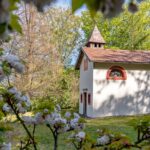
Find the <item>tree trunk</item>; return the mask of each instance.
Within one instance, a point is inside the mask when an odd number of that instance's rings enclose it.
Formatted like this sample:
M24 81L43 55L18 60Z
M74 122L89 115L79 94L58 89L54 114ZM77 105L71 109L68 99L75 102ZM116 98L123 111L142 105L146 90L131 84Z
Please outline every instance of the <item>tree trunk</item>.
M54 140L54 150L57 150L58 146L58 135L56 133Z

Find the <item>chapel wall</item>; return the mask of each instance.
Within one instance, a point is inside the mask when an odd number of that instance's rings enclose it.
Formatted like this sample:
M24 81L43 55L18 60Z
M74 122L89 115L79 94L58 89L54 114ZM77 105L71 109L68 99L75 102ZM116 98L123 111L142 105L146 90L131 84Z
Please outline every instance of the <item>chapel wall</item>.
M80 68L80 89L79 87L80 93L80 97L82 93L83 96L83 93L86 92L86 93L91 95L91 103L89 106L87 101L87 115L88 117L92 117L93 111L93 101L92 103L93 95L93 62L90 62L87 57L88 56L84 56L81 63ZM84 97L82 96L82 104L80 100L81 96L79 99L79 113L82 114L83 114L83 107L84 101ZM84 60L88 59L86 60L88 60L88 69L86 70L84 70Z
M150 65L134 64L127 64L115 63L109 64L101 63L97 63L93 65L95 66L95 68L93 72L93 117L115 116L126 115L145 114L150 113ZM127 80L107 80L106 77L108 69L113 66L119 66L124 68L126 72L127 76Z

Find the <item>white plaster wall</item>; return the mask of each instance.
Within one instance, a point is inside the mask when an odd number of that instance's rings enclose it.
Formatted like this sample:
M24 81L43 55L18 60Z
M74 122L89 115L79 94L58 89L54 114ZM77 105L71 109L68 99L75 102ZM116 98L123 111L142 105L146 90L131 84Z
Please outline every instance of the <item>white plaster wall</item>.
M93 99L92 101L93 97L93 62L88 61L88 70L84 70L84 64L83 66L84 60L84 59L88 59L87 58L85 55L82 60L82 62L80 66L80 96L82 92L83 95L83 93L85 90L86 88L87 90L87 94L90 93L91 95L91 105L88 105L88 101L87 104L87 115L88 117L92 117L93 113ZM79 113L82 114L83 114L83 102L81 103L79 99ZM84 98L83 96L82 96L83 98L82 98L84 102Z
M96 64L93 73L93 117L115 116L122 115L126 115L145 114L150 113L150 65L137 65L127 64L129 65L121 64ZM106 79L107 70L112 66L116 66L116 65L120 66L124 68L125 68L127 75L127 80L124 81L118 80L115 81Z

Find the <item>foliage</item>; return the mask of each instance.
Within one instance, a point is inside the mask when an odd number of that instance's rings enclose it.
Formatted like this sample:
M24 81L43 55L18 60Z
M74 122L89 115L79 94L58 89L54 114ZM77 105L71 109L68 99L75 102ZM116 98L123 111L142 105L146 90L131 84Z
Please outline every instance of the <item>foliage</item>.
M19 23L19 18L16 14L15 16L13 12L14 11L18 9L18 4L19 0L1 0L0 3L0 39L5 40L3 41L7 41L9 39L8 34L9 33L13 31L16 31L21 33L22 31L22 29Z
M49 109L44 109L44 111L35 113L35 116L26 116L22 114L26 113L31 108L31 104L29 96L25 94L29 86L31 88L33 83L32 81L36 76L38 80L38 76L41 72L37 72L43 68L49 66L49 63L43 64L37 69L35 65L33 65L33 50L37 48L40 51L43 43L39 46L39 44L34 37L34 33L43 28L40 27L34 28L34 24L37 20L33 19L35 14L34 9L30 9L28 13L26 5L25 6L26 18L28 29L24 32L27 32L26 40L23 44L28 46L25 49L28 49L28 55L25 55L25 58L28 58L26 62L31 61L27 66L27 80L24 80L25 82L29 80L29 84L23 92L18 91L12 84L13 80L18 81L14 77L18 75L14 72L20 73L24 73L25 68L20 59L16 55L10 54L6 51L0 48L1 49L0 66L0 83L1 81L0 94L4 102L4 104L2 108L5 113L9 113L14 114L21 125L25 131L27 137L20 140L20 150L27 149L32 146L34 150L37 150L37 144L35 136L36 130L37 125L41 124L45 124L50 130L53 136L54 140L54 150L56 150L58 146L58 138L60 133L68 132L74 130L75 130L75 134L71 137L71 141L74 145L76 149L86 149L86 144L90 145L90 142L89 138L84 131L78 131L83 128L82 120L78 114L74 113L74 117L68 112L63 116L60 111L60 107L57 105L55 110L49 114ZM98 136L97 141L91 143L91 148L96 147L103 147L105 150L109 143L110 149L121 149L125 147L128 148L133 147L140 148L143 146L138 146L141 142L146 141L149 145L149 122L140 122L137 127L138 135L137 143L131 144L128 138L121 135L116 134L112 136L112 133L104 130L100 131ZM18 0L0 0L0 39L7 41L9 32L16 31L22 33L22 29L19 22L19 17L14 13L18 8L20 1ZM93 1L82 1L76 4L75 5L73 0L73 6L76 5L73 9L75 10L82 6L85 2L91 11L92 9L92 15L93 14L100 9L106 16L110 16L110 12L114 16L118 12L122 11L122 5L124 1ZM58 41L61 42L57 45L55 45L58 49L60 55L56 55L55 59L60 58L53 62L57 64L65 63L65 59L70 55L70 47L75 48L70 46L75 39L77 43L79 34L76 22L74 32L72 30L72 25L69 31L69 36L71 33L77 33L73 39L69 41L65 34L63 41L59 38L61 34L58 32L61 30L54 30L54 35L57 35L59 40L55 43L53 38L53 45L48 45L47 49L52 48ZM71 73L63 72L64 77L60 79L60 83L56 86L65 92L63 94L67 101L69 87L71 81L66 80ZM52 0L40 0L32 1L24 0L25 4L30 2L36 6L39 11L43 11L43 7L47 5L51 4ZM66 20L71 14L65 16L65 21L63 24L59 24L59 29L65 29L65 24L67 25ZM129 5L129 9L136 11L137 9L136 5L131 1ZM11 149L11 143L7 144L1 144L0 147L2 149L7 147L7 149ZM40 52L40 57L36 57L35 62L42 62L43 58ZM47 73L51 76L51 71L49 70L45 72L42 72L43 76L42 75L43 80L48 77L43 75ZM10 129L0 124L1 131L5 131ZM43 88L48 82L53 80L46 80L41 88L43 91ZM147 37L140 36L141 39L138 39L138 43ZM44 103L42 107L37 106L37 108L43 109L47 105ZM51 23L56 23L60 19L58 15L56 16L57 20ZM136 42L133 46L133 40L131 46L132 49L136 47ZM22 47L23 45L19 45L22 49L21 54L24 50ZM19 86L24 88L23 82ZM68 43L62 48L67 40L69 44ZM34 41L35 46L32 50L33 43ZM41 36L43 41L45 36ZM21 37L17 37L20 42ZM49 59L46 59L46 62L49 62ZM37 85L37 80L34 86L37 88L35 85ZM68 48L67 54L66 52L66 48ZM35 71L35 69L37 74L33 74ZM47 38L48 43L50 38ZM49 89L49 86L44 92ZM45 50L45 46L43 50L43 53ZM40 79L41 83L42 81L41 77ZM29 91L33 91L30 88ZM46 30L44 34L48 31ZM40 93L40 90L37 92ZM32 96L32 93L29 95ZM32 14L30 17L30 13ZM30 23L27 21L31 21ZM54 68L57 66L53 66ZM72 39L71 37L68 38Z
M47 127L49 128L52 133L54 140L54 150L57 150L58 146L58 140L59 134L61 134L65 132L68 132L73 130L78 131L82 129L83 129L84 125L83 127L82 119L80 119L80 116L76 113L74 113L74 118L72 118L72 116L70 112L66 112L63 118L60 113L61 113L61 110L59 105L58 104L54 112L50 113L52 114L46 116L46 119L45 117Z
M15 31L22 32L22 29L19 23L19 19L17 15L14 14L14 11L18 10L18 6L22 5L22 1L24 1L24 3L31 4L32 4L36 7L39 12L43 12L45 6L48 6L52 4L52 2L56 2L56 0L42 0L44 1L39 0L33 1L35 0L1 0L0 3L0 39L5 40L5 41L8 40L8 36L10 32ZM88 8L93 17L95 15L97 11L101 11L106 17L113 17L117 15L121 12L123 11L123 9L122 7L125 2L125 0L119 0L121 1L115 0L92 0L82 0L78 1L76 0L72 0L72 8L73 12L78 9L82 7L85 4ZM136 4L134 0L129 0L128 6L128 10L132 12L136 12L138 9L137 3ZM136 2L138 2L143 1L141 0L136 0Z
M137 142L137 144L149 139L150 139L150 123L147 119L146 121L140 120L140 122L137 122L139 123L135 126L135 130L136 129L138 133L137 138L136 144Z
M99 147L103 150L120 150L125 148L128 149L134 148L139 149L144 148L146 144L148 146L150 143L149 144L150 136L148 124L149 122L147 123L143 122L143 123L137 126L138 130L138 138L136 142L132 142L127 135L120 133L116 133L106 129L98 129L97 132L98 134L97 141L93 142L89 138L88 136L84 136L87 134L84 132L80 132L71 136L71 141L73 144L75 148L75 149L80 150L87 146L87 142L88 140L88 145L90 148L91 149L96 149L94 148ZM142 141L148 141L143 144L140 144L144 142ZM89 143L91 143L91 146L89 146Z
M6 132L11 131L13 130L12 126L9 125L1 121L0 124L0 146L1 144L2 143L6 141L6 134L5 136Z
M61 133L71 131L76 129L77 130L82 129L83 125L81 122L82 120L78 114L74 113L74 117L72 120L71 115L69 112L65 114L65 118L62 118L60 112L61 111L60 106L57 105L57 106L53 112L49 114L49 110L45 108L43 112L38 112L33 116L26 116L21 114L25 114L28 110L30 110L31 105L30 98L24 93L17 90L17 88L13 87L11 84L10 75L12 74L12 70L14 70L18 72L19 73L23 73L24 71L24 65L22 64L20 59L16 56L11 54L7 54L3 53L1 57L1 66L0 70L1 74L0 75L1 83L6 79L7 79L5 83L6 84L1 84L0 91L0 95L2 98L4 102L4 104L2 108L5 113L8 114L14 114L24 129L27 135L27 139L20 139L20 150L27 149L31 146L32 146L34 150L37 150L37 144L35 140L35 136L36 126L40 124L46 124L47 126L50 130L51 131L54 138L54 150L56 150L58 146L58 135ZM7 144L1 144L0 146L4 148L4 147L8 147L8 149L11 149L11 144L9 143ZM32 126L32 128L29 127Z
M29 97L23 93L22 93L12 86L10 82L10 76L14 70L19 73L23 73L24 71L24 66L21 62L21 61L17 56L3 52L3 53L0 58L1 59L0 68L0 73L1 71L0 78L1 85L0 88L0 95L2 99L4 102L2 109L6 115L8 113L13 113L21 124L26 132L28 136L27 144L26 142L24 147L23 145L23 148L21 144L21 149L25 148L29 145L33 145L33 146L35 150L37 149L36 146L34 136L34 132L35 126L34 126L32 134L30 131L27 127L24 122L21 118L20 114L22 114L26 112L30 106L31 105ZM8 147L8 149L12 149L9 147L11 147L10 143L6 144L1 144L2 147ZM5 84L3 84L1 83L5 80L6 80Z
M102 34L102 35L106 41L106 47L108 47L114 49L120 49L139 50L148 50L150 46L149 42L150 40L150 31L149 26L150 22L150 18L148 17L150 4L149 1L144 1L146 2L142 2L139 6L139 11L134 14L132 14L125 9L125 11L117 17L110 20L104 18L100 13L96 15L93 19L90 16L89 12L83 12L82 16L81 18L83 23L83 27L82 28L85 34L86 38L88 38L91 32L95 25L96 24L100 30Z
M91 139L89 135L88 135L83 131L77 131L75 132L69 136L68 141L68 142L72 143L72 144L75 148L77 150L86 149L84 150L88 149L91 149Z
M51 112L54 108L54 106L53 99L49 98L50 97L46 97L44 98L32 100L32 111L35 113L41 111L42 111L46 108Z
M15 13L21 13L20 18L22 29L23 35L17 34L18 33L12 34L12 40L9 41L9 43L4 43L2 46L7 49L13 53L18 55L24 60L24 64L26 68L24 74L22 75L15 74L15 79L13 84L20 90L28 93L31 99L37 100L37 104L39 99L47 99L51 100L55 104L60 103L61 107L75 107L77 100L77 96L78 88L77 90L78 82L78 76L73 68L69 67L72 53L76 51L82 42L82 38L80 38L80 33L79 28L81 23L79 17L71 14L71 10L67 9L57 8L52 8L48 10L45 14L40 14L36 11L34 7L29 6L25 6L20 9ZM38 20L42 20L42 24L39 24Z
M60 91L62 91L62 93L58 99L55 104L58 103L62 106L60 107L67 109L67 108L71 108L76 107L77 103L78 96L77 98L78 92L78 81L79 75L77 71L76 71L72 68L65 68L63 72L61 78L60 76L59 85Z
M104 15L104 16L109 17L113 17L117 15L124 10L123 9L122 7L125 1L123 0L118 1L116 0L104 0L106 1L102 0L83 0L79 1L75 0L72 0L72 7L73 11L74 11L80 8L85 4L87 5L85 6L87 6L89 10L93 17L95 15L97 11L101 11ZM128 4L128 7L129 11L134 12L136 12L138 10L137 5L133 0L130 0Z

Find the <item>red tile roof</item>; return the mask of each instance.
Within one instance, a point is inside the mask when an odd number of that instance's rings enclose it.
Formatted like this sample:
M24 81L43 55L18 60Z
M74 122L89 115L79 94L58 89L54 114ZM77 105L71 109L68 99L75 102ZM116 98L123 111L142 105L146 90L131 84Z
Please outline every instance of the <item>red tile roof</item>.
M83 56L83 54L87 55L90 61L95 62L104 62L111 63L115 62L126 63L135 63L146 64L150 64L150 51L143 51L135 50L137 51L122 50L118 50L104 49L98 48L84 47L81 52L78 58L76 65L76 69L79 69Z

